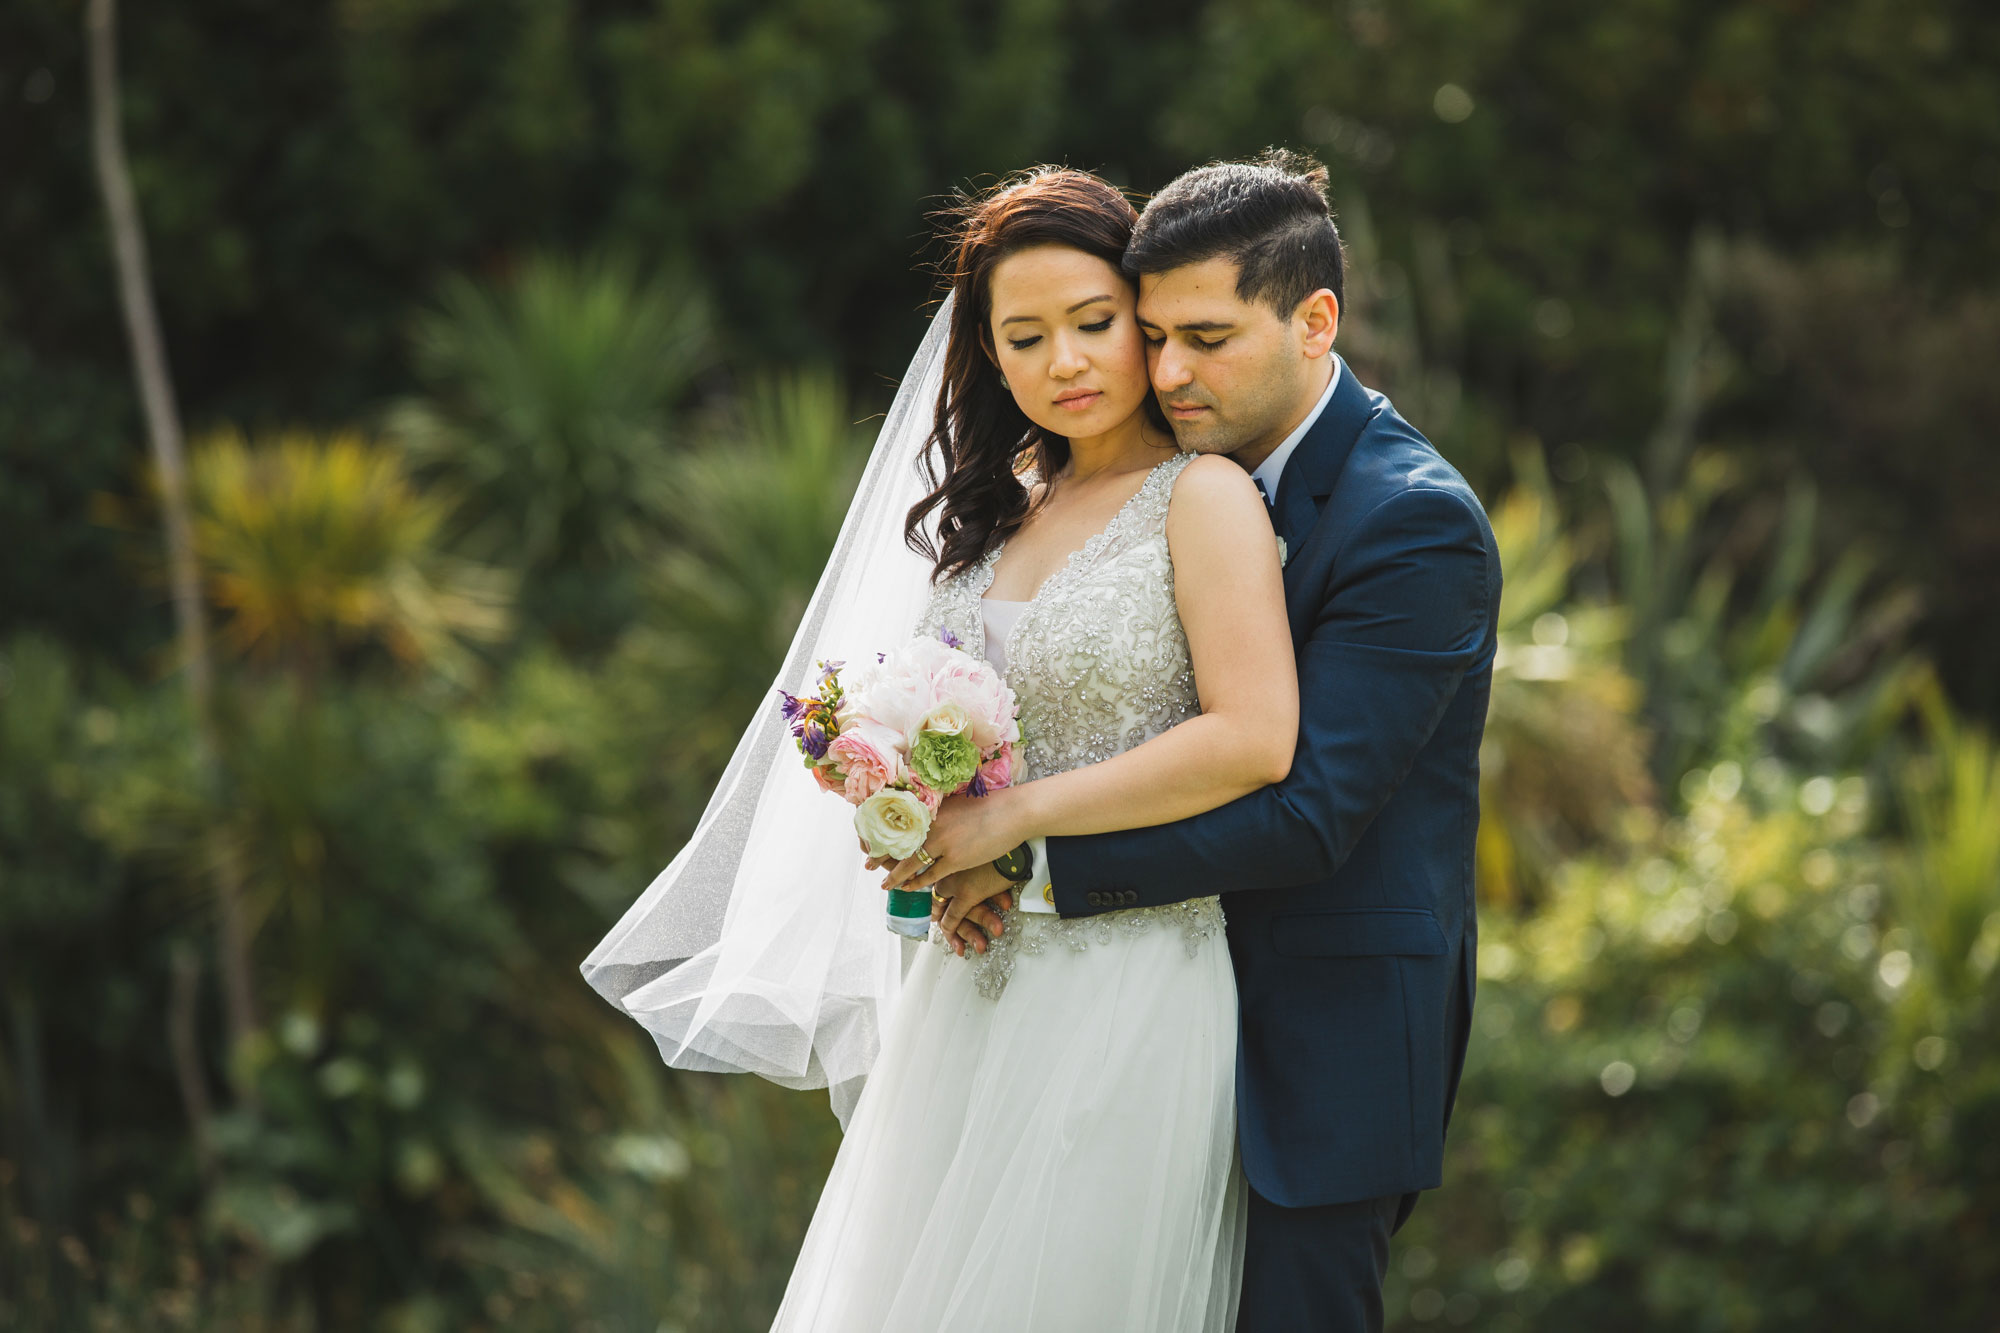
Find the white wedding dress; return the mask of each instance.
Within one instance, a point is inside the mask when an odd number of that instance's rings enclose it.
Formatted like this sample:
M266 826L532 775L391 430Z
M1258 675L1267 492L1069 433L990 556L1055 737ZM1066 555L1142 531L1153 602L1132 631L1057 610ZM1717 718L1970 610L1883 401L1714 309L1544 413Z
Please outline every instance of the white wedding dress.
M1012 910L994 948L959 959L934 935L919 947L809 1229L773 1329L817 1333L1111 1333L1211 1333L1234 1326L1246 1202L1235 1156L1236 995L1219 902L1213 898L1065 921L1048 910ZM999 551L935 588L918 632L949 628L969 650L1002 663L1021 706L1023 779L1047 776L1121 753L1200 712L1164 529L1173 484L1189 458L1177 455L1157 466L1110 524L1051 576L989 653L983 600Z

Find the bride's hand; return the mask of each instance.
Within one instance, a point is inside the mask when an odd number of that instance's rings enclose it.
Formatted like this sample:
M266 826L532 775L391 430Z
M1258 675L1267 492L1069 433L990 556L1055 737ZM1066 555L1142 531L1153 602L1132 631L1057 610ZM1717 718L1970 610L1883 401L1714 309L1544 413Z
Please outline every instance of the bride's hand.
M987 864L1016 847L1024 837L1012 827L1015 788L1006 788L981 797L961 796L948 798L942 803L920 852L897 862L884 882L884 888L916 891L931 888L953 874Z

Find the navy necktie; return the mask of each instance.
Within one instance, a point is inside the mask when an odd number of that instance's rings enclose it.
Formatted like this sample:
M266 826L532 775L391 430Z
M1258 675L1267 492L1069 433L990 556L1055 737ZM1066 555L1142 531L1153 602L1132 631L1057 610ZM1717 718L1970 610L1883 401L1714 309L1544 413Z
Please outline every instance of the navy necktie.
M1263 499L1268 511L1274 511L1273 499L1266 489L1262 479L1253 475L1253 483Z

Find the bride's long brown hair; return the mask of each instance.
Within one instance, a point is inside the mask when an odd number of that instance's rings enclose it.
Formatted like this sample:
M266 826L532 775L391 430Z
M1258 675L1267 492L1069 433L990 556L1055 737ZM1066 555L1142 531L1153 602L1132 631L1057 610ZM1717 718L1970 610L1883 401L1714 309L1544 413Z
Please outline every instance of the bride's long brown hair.
M1068 439L1035 426L1004 387L990 347L991 277L999 262L1017 251L1039 245L1063 245L1097 257L1118 269L1138 214L1123 192L1089 172L1041 165L1024 171L977 195L963 195L944 213L952 248L946 269L954 296L943 377L931 435L922 457L932 490L907 513L905 528L908 545L935 562L934 578L943 578L973 565L1021 526L1029 511L1029 494L1018 474L1030 462L1044 480L1052 477L1070 461ZM922 530L926 518L940 509L937 544ZM1159 412L1149 393L1145 410ZM1155 422L1166 433L1164 418Z

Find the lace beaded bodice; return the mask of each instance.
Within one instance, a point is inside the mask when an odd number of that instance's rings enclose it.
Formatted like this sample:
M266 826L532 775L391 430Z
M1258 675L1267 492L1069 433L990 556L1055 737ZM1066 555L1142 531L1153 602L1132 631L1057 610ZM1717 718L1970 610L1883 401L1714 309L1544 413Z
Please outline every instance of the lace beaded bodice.
M1068 558L1027 603L1006 640L1007 681L1018 699L1022 738L1016 754L1020 781L1044 778L1121 754L1201 712L1187 642L1179 617L1165 526L1174 482L1194 455L1176 455L1158 464L1104 529ZM997 997L1011 974L1015 951L1040 952L1052 938L1078 950L1116 930L1141 930L1161 922L1181 925L1191 954L1223 925L1219 901L1213 898L1067 920L1039 913L1008 912L1005 931L985 954L967 953L983 993ZM947 628L975 657L984 653L984 622L979 601L991 585L1001 546L935 587L916 631L926 636ZM943 935L933 929L932 940L943 947Z

